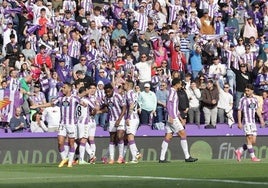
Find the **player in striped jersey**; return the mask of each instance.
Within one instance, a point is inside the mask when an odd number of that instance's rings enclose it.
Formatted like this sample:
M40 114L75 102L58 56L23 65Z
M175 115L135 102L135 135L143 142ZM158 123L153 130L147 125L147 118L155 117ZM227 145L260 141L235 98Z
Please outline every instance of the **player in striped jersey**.
M166 163L168 162L165 157L168 147L169 143L173 137L173 133L176 133L181 139L180 143L185 156L185 162L194 162L198 160L197 158L192 158L189 153L188 150L187 135L183 125L181 123L183 120L180 115L178 108L179 101L177 91L182 88L182 82L183 81L178 78L174 78L172 81L172 86L169 92L168 100L167 102L168 122L166 126L166 134L161 146L161 151L159 163Z
M134 82L131 80L127 80L125 83L124 88L126 92L125 98L126 98L127 109L126 116L126 132L129 145L129 148L132 155L132 159L131 163L138 163L138 161L142 156L139 152L136 146L136 144L134 138L135 135L139 125L139 121L138 108L138 102L137 104L138 95L133 90L134 86Z
M247 143L235 150L235 153L237 161L240 162L243 151L248 150L250 156L252 161L254 162L258 162L261 160L260 159L256 157L254 153L253 144L256 144L257 130L257 128L255 120L255 114L256 112L258 116L262 127L263 125L264 127L264 121L262 117L261 113L258 107L258 102L256 98L253 95L254 88L252 84L247 84L245 88L245 96L240 99L238 109L238 128L240 129L244 128L244 130L246 137L246 141ZM243 123L242 120L242 114L243 116Z
M77 130L77 119L75 114L77 105L80 103L80 99L76 96L72 95L72 84L68 83L64 83L63 87L62 88L62 92L63 96L59 97L54 101L53 102L44 104L31 106L32 109L41 108L43 108L55 105L59 105L59 106L61 110L61 121L59 126L58 137L58 147L62 160L58 166L58 167L62 167L66 164L68 163L68 167L72 167L72 164L75 152L75 148L74 144ZM70 148L68 154L66 151L65 153L64 144L66 138L68 138L69 146Z
M118 163L120 164L124 162L124 142L125 126L125 122L126 104L124 98L119 94L115 92L114 91L113 86L110 84L106 84L104 88L105 92L105 96L101 104L102 107L99 111L99 113L108 112L109 118L109 125L108 129L110 134L110 140L109 149L110 159L109 164L113 164L114 162L114 156L115 144L117 140L119 151L119 156L117 162Z

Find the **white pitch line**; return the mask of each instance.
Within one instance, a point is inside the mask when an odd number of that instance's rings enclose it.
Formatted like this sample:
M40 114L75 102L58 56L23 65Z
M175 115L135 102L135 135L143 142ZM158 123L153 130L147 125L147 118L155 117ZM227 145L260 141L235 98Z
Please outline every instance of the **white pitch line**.
M159 180L163 180L182 181L186 181L205 182L226 183L235 184L255 185L268 185L268 182L264 182L244 181L234 180L214 179L208 179L188 178L180 178L162 177L142 176L127 176L109 175L80 175L74 178L86 178L93 177L113 178L118 178L122 180L122 178L135 179L142 179ZM38 180L39 179L47 179L45 180L54 179L58 179L56 180L62 179L66 179L73 178L75 177L73 175L71 176L65 176L55 177L49 176L33 177L29 178L32 180L34 179ZM30 179L26 177L21 177L19 178L0 178L0 181L15 180L25 180Z

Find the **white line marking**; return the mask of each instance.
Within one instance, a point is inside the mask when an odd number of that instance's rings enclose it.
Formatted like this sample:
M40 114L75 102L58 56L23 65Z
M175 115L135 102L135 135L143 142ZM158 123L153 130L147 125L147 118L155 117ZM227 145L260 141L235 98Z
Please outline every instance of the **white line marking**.
M182 181L186 181L205 182L226 183L235 184L256 185L268 185L268 182L262 182L246 181L232 180L216 179L212 179L184 178L180 178L162 177L142 176L127 176L109 175L80 175L74 178L78 178L100 177L105 178L123 179L121 178L136 179L142 179L159 180L163 180ZM37 179L35 180L42 179L47 179L45 180L54 179L58 179L56 180L62 179L66 179L73 178L75 177L73 175L71 176L61 176L57 177L53 176L49 177L51 176L32 177L30 178L25 177L15 178L0 178L0 181L17 180L30 180Z

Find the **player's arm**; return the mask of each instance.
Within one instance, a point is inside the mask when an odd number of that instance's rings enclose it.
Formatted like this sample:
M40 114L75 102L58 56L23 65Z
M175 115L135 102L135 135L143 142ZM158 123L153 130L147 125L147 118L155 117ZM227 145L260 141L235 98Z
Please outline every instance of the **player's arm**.
M31 109L42 108L44 108L54 106L54 104L52 103L44 103L46 104L34 105L30 106Z
M262 114L259 108L257 108L257 112L256 112L258 116L260 121L261 127L264 127L265 123L263 118L262 115Z
M242 129L242 111L240 110L238 110L237 119L238 117L238 128L241 129Z

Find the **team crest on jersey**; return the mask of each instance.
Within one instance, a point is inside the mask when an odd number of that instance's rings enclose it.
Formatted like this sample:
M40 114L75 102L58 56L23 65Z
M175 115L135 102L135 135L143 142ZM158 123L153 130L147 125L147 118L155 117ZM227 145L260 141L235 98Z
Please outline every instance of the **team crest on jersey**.
M66 107L70 106L70 102L68 101L63 101L62 104L62 106Z
M255 109L256 108L256 104L254 103L250 103L249 106L250 109Z

